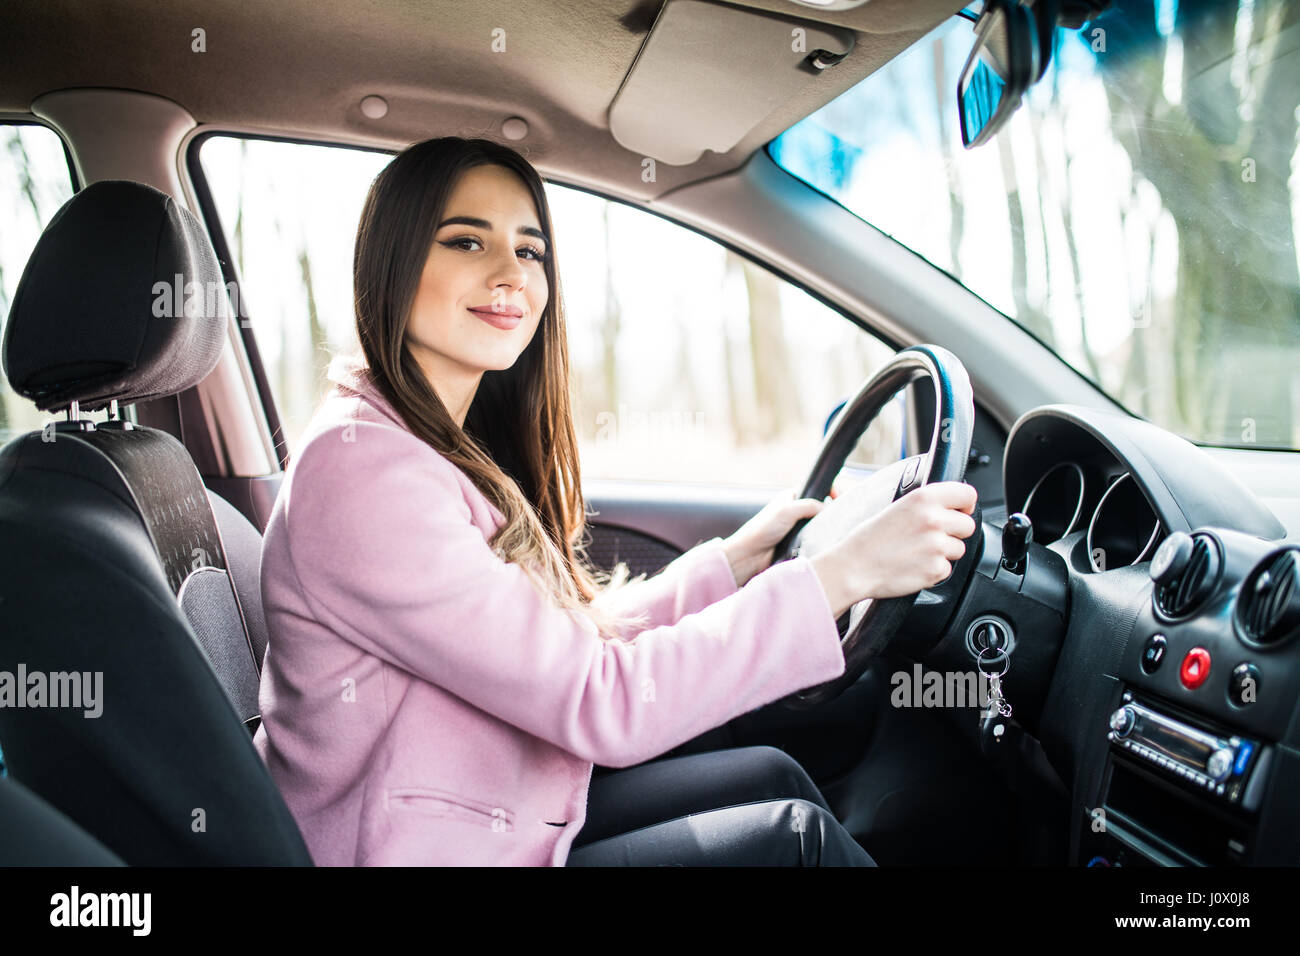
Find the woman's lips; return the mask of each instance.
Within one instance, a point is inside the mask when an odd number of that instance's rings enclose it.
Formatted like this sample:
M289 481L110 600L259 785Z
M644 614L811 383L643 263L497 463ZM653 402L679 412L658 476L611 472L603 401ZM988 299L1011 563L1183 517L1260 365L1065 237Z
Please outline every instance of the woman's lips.
M504 330L511 330L517 327L522 320L522 315L518 316L494 312L489 309L482 310L470 308L470 312L494 327Z

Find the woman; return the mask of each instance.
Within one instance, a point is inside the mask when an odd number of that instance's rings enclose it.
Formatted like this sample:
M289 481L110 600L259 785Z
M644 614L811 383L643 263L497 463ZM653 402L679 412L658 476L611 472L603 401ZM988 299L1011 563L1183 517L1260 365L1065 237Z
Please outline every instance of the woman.
M361 355L331 363L332 391L310 425L273 509L263 542L262 587L270 636L259 697L264 720L254 740L320 865L766 862L871 864L797 764L768 747L665 761L602 777L591 789L607 797L599 818L586 819L593 763L620 768L644 762L740 714L844 672L835 618L862 597L911 593L945 578L973 528L974 489L953 482L914 491L830 552L769 567L775 542L822 503L781 496L731 537L698 544L651 580L597 579L581 551L585 511L570 407L566 337L549 213L541 178L517 152L489 141L446 137L416 144L397 156L374 180L361 215L354 258L355 306ZM583 849L569 852L587 823Z

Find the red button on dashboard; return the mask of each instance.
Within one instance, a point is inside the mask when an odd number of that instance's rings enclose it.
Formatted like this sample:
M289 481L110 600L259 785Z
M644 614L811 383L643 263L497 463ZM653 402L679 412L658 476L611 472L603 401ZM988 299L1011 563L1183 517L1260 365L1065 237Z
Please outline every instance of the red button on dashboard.
M1208 678L1211 665L1210 653L1205 648L1197 647L1190 650L1183 660L1180 671L1180 678L1185 687L1194 690L1203 685Z

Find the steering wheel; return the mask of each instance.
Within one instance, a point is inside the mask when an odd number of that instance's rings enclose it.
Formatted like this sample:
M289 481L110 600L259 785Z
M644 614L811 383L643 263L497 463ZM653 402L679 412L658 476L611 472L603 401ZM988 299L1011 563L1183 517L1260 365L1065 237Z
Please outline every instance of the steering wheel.
M838 544L856 528L902 496L925 484L963 480L971 447L974 418L972 391L966 369L953 353L936 345L922 344L903 349L863 385L835 419L823 443L800 497L824 500L848 456L883 408L901 389L921 378L929 377L935 389L935 421L928 450L880 469L825 505L817 514L796 524L774 550L773 564L802 555L811 557ZM833 699L855 682L874 658L888 648L917 600L917 594L856 602L837 622L847 669L841 677L782 698L781 703L792 709L805 709ZM969 539L966 558L970 559L975 539ZM945 585L958 576L959 560Z

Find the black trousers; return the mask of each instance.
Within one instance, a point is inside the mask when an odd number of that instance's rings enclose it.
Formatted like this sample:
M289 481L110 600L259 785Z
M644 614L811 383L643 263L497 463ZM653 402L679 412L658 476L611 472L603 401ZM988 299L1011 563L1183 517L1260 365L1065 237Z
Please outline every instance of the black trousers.
M754 746L662 759L595 777L590 784L587 819L572 846L567 866L875 866L874 861L836 819L821 793L799 763L778 748Z

